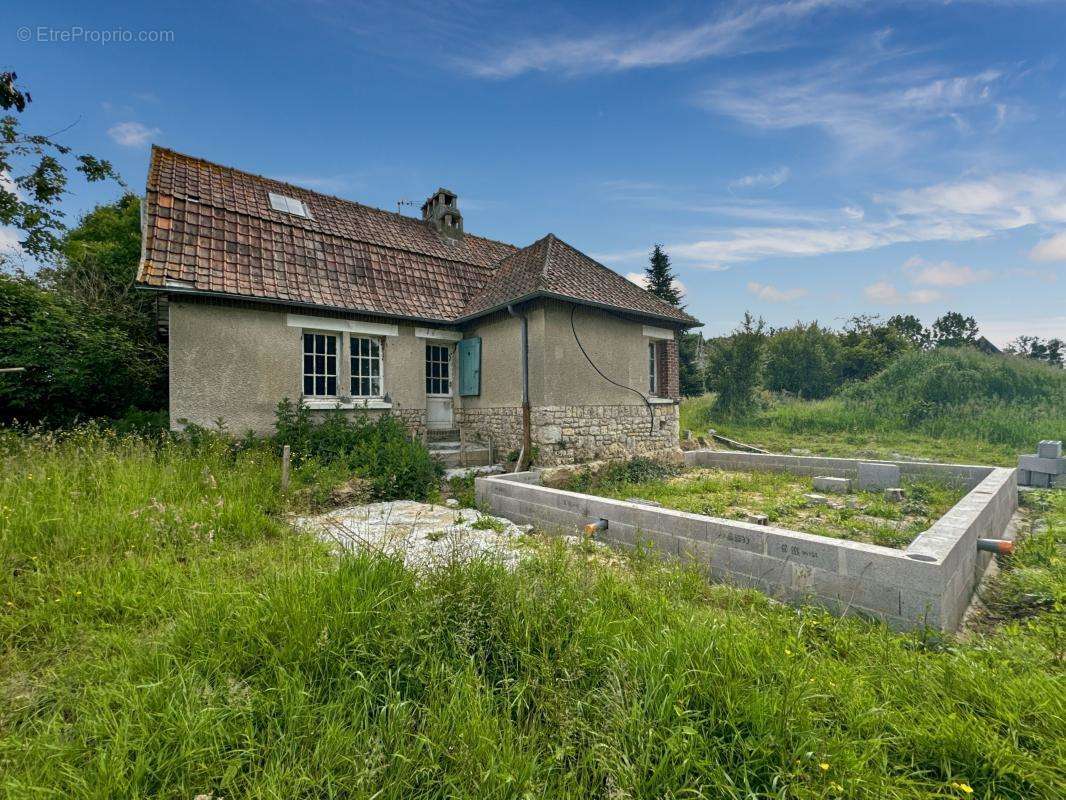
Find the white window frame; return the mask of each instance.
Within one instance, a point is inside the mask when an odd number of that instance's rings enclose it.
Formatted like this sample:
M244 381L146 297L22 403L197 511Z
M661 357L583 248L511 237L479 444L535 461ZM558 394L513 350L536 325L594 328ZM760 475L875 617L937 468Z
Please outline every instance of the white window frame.
M334 332L315 330L304 330L301 339L301 386L302 396L310 398L337 398L341 379L340 370L343 343L341 338ZM328 345L324 344L324 351L320 354L316 351L317 339L312 337L312 353L307 353L307 336L316 337L323 337L323 341L334 340L334 354L328 354ZM316 392L306 393L306 381L310 377L312 381L312 389L317 389L317 381L320 376L325 380L327 392L321 394ZM314 359L320 355L327 359L326 364L327 371L319 373ZM332 377L328 371L328 358L334 358L334 369ZM308 373L306 367L306 359L309 354L312 358L312 371ZM328 381L331 376L334 380L334 393L328 393Z
M648 342L649 358L649 391L651 395L658 396L660 386L658 342L654 339Z
M349 338L349 376L350 396L361 400L366 399L378 399L384 397L384 343L382 337L351 334ZM361 367L356 370L356 362L368 359L371 364L376 360L378 367L378 374L374 377L372 368L370 375L363 375ZM356 380L369 379L371 392L367 395L356 390ZM355 343L365 341L370 342L370 355L362 355L361 345ZM377 379L377 390L375 393L373 382ZM376 346L377 354L372 353Z
M426 372L425 379L427 383L426 392L427 397L452 397L454 389L453 362L453 348L446 344L427 342L424 361ZM429 388L429 382L433 380L446 380L442 377L432 378L429 373L431 363L447 364L448 372L447 381L448 391L444 393L439 393L431 392ZM429 350L430 347L442 350L447 354L447 362L438 360L431 361Z

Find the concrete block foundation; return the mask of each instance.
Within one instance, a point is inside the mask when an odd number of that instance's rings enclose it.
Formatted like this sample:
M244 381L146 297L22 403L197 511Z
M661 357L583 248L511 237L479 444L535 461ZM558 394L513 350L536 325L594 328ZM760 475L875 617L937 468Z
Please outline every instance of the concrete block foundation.
M755 587L787 602L819 604L838 614L855 613L882 620L897 630L927 626L946 631L955 631L991 556L976 550L976 538L1000 538L1017 506L1016 470L978 466L903 462L877 462L897 469L894 486L899 486L900 475L934 477L960 485L969 492L947 513L902 550L808 534L768 525L706 516L543 487L536 472L476 478L476 498L497 514L551 531L573 533L592 520L605 519L609 527L596 537L623 548L649 542L658 553L697 564L712 577L738 585ZM858 479L860 460L696 450L685 453L686 464L730 469L787 471L799 474Z
M859 490L876 491L890 488L899 487L901 474L899 467L894 464L878 462L860 462L858 469L858 486Z

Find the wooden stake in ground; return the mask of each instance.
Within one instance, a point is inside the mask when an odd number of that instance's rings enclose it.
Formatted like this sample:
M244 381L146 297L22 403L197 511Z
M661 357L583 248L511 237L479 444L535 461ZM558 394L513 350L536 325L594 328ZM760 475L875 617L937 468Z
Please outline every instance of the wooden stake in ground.
M289 444L283 446L282 456L281 477L281 490L283 493L288 491L290 472L291 449Z

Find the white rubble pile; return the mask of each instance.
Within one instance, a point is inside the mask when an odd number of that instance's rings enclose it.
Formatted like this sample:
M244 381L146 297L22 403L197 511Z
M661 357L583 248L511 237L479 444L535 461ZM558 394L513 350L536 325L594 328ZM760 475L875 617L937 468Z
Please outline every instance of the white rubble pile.
M297 528L310 531L323 540L334 544L337 550L367 550L402 557L406 566L415 569L427 569L459 559L466 560L488 555L511 568L522 558L521 541L533 526L515 524L504 518L484 514L474 509L461 509L410 501L393 501L344 508L318 515L298 518L293 522ZM482 527L472 527L481 520Z

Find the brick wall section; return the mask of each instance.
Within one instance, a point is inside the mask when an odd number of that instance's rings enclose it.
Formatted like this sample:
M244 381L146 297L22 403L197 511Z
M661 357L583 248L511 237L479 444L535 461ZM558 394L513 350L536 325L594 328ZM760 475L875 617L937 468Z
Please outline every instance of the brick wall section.
M679 376L679 364L678 345L675 334L674 339L664 341L659 349L659 363L662 388L658 395L676 400L680 399Z

